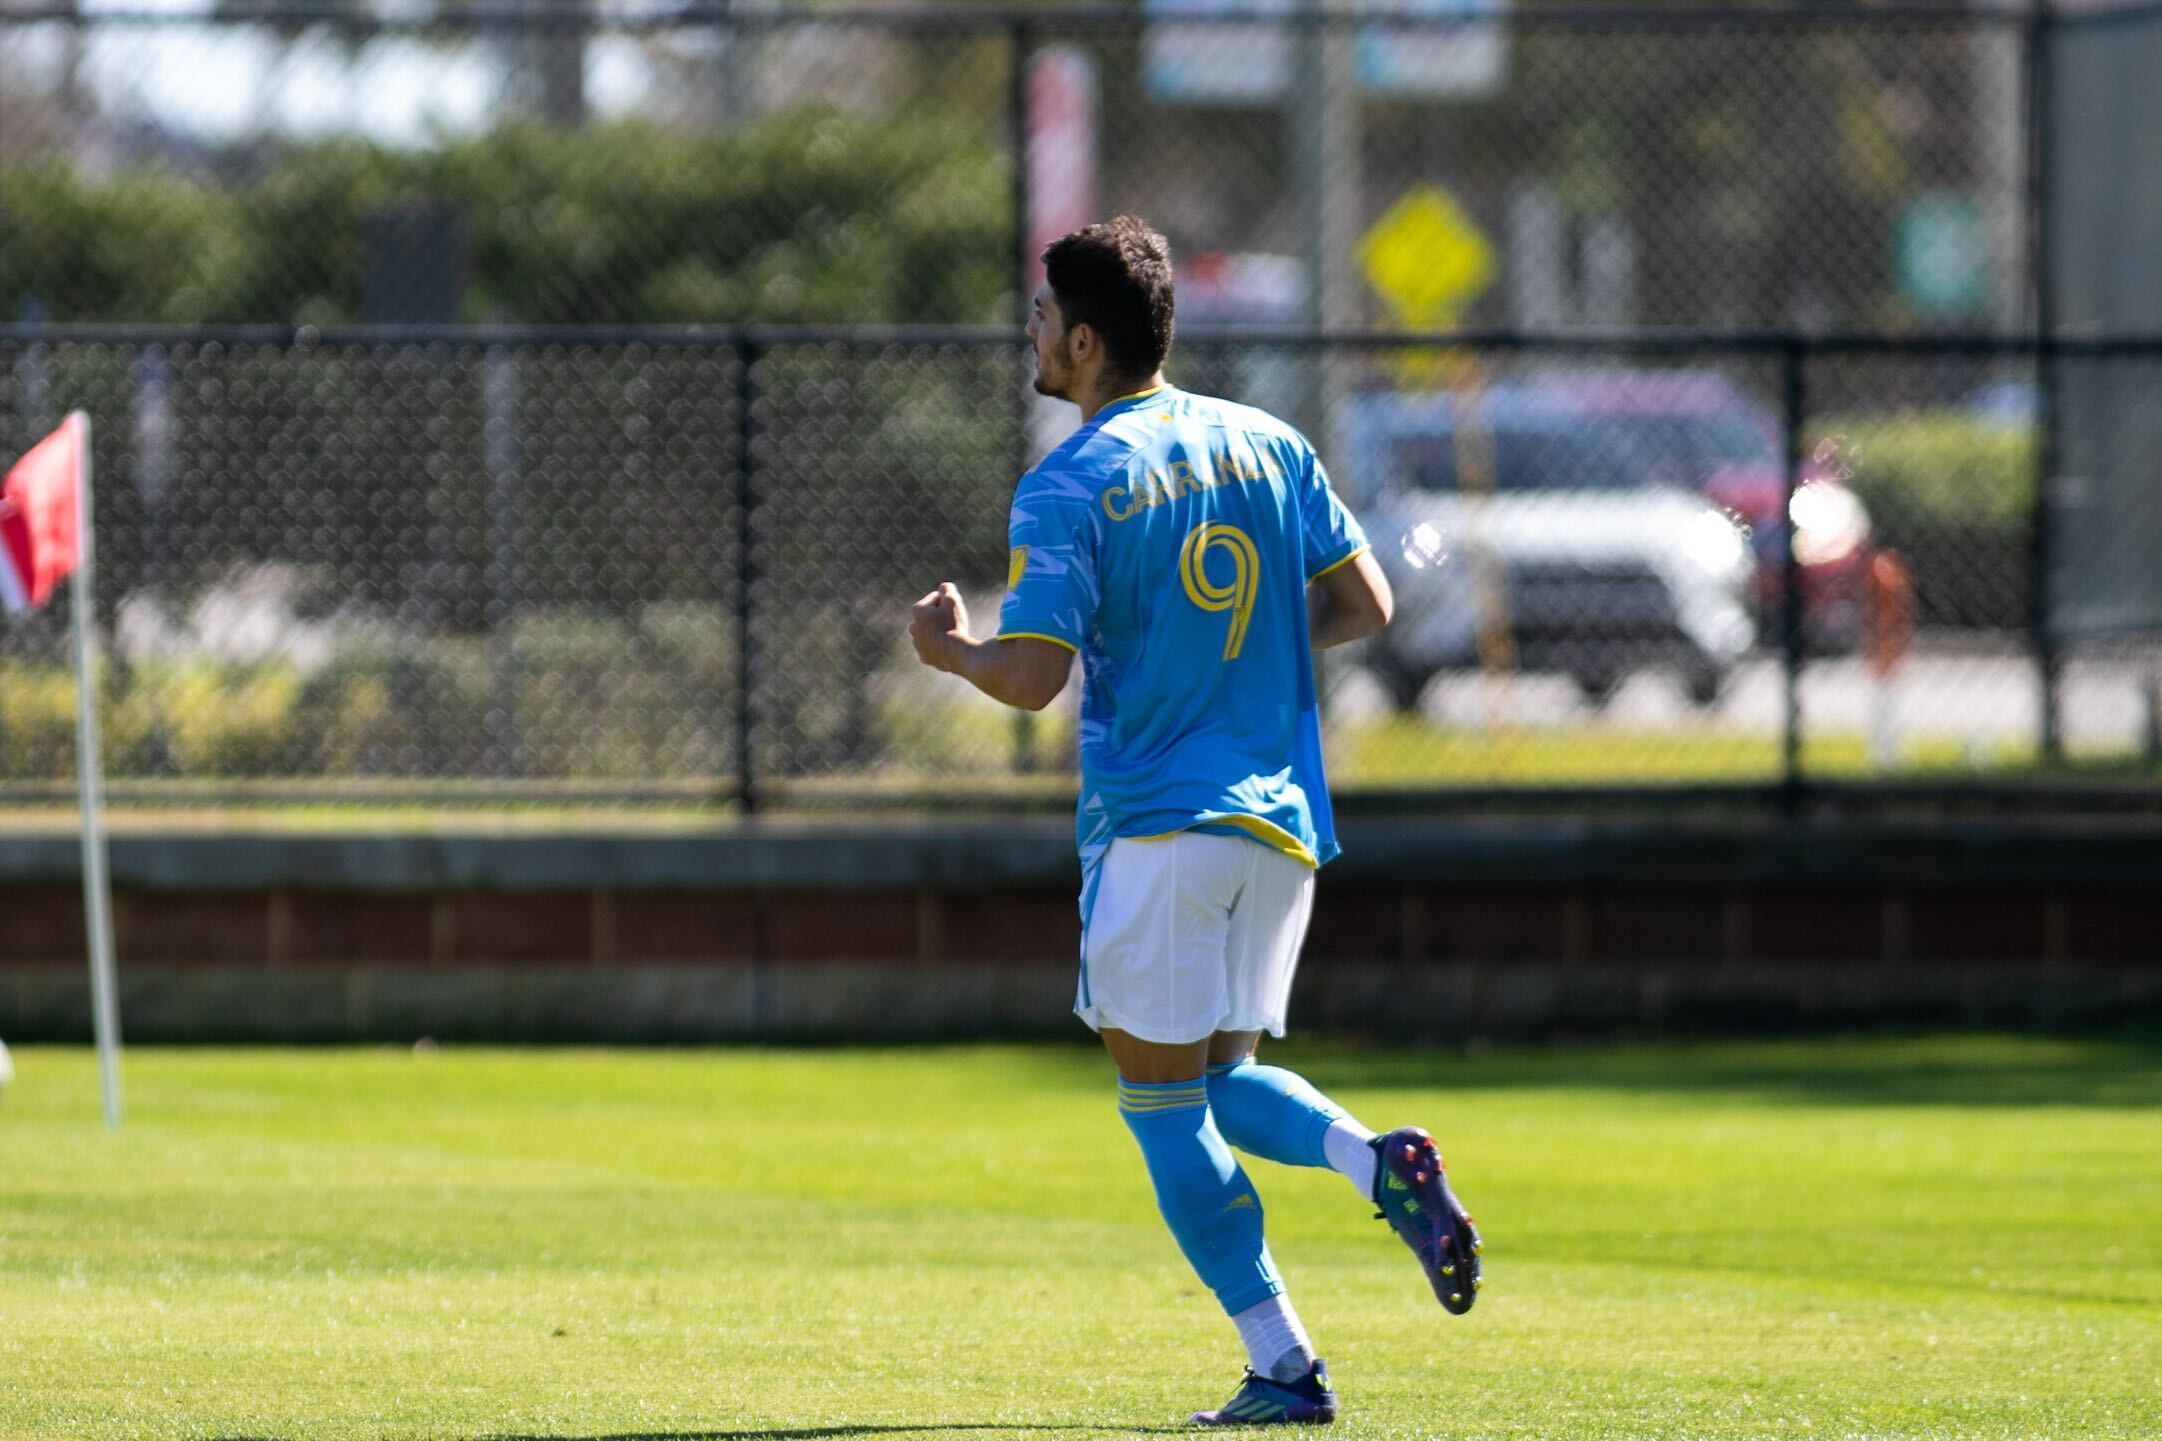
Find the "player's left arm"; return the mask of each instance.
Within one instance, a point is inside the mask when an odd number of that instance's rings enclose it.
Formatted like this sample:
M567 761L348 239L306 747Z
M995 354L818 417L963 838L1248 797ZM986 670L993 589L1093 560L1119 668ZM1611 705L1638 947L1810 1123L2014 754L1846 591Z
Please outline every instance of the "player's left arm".
M1371 636L1387 626L1393 615L1393 595L1389 582L1370 549L1362 549L1313 578L1308 586L1310 646L1317 651Z
M1303 473L1300 478L1299 499L1308 585L1310 645L1317 651L1370 636L1385 627L1393 615L1393 594L1361 526L1335 492L1319 456L1302 443Z
M1031 711L1043 710L1063 689L1069 676L1074 652L1059 642L1032 636L978 638L972 634L966 603L951 582L943 582L915 604L909 634L919 657L925 664L960 676L995 700Z

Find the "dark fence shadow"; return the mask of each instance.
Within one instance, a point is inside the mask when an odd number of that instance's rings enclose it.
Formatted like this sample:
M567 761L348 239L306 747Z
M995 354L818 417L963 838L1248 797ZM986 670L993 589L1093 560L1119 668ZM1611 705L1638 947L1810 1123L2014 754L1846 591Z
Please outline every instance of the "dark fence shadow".
M826 1441L830 1439L881 1436L927 1436L957 1433L994 1434L1065 1432L1104 1435L1147 1435L1191 1432L1191 1426L1100 1426L1075 1423L1004 1423L842 1424L827 1426L621 1433L576 1436L505 1433L478 1438L474 1441Z
M1275 1059L1300 1070L1322 1088L1562 1088L1707 1096L1721 1092L1763 1103L1994 1107L2075 1106L2138 1108L2162 1107L2162 1033L2144 1031L2111 1037L2055 1040L2039 1037L1823 1037L1741 1042L1714 1041L1471 1048L1424 1052L1394 1049L1369 1053L1329 1046L1280 1048Z

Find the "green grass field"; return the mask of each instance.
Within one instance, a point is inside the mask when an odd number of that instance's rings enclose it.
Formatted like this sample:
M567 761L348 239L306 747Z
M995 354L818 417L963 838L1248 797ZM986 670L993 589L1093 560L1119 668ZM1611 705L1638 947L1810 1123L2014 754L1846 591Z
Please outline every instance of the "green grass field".
M94 1062L84 1050L24 1049L0 1111L0 1434L8 1437L569 1438L1082 1437L1161 1433L1228 1394L1241 1364L1234 1336L1162 1232L1100 1058L1084 1048L985 1048L892 1051L131 1051L125 1128L100 1126ZM2156 1437L2162 1426L2162 1044L1955 1038L1486 1052L1279 1049L1373 1124L1430 1124L1488 1238L1487 1290L1467 1319L1436 1308L1408 1256L1335 1175L1253 1163L1279 1261L1339 1383L1346 1435L1378 1437Z

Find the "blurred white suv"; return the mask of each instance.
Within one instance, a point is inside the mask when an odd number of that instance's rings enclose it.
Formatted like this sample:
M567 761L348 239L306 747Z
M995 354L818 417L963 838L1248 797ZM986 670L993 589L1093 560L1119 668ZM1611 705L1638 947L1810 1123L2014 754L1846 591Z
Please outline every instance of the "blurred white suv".
M1474 392L1361 394L1346 399L1336 430L1344 461L1335 481L1365 525L1397 595L1396 618L1370 645L1366 660L1400 707L1414 708L1428 680L1439 671L1480 665L1482 641L1518 668L1569 674L1589 700L1602 703L1631 671L1648 666L1673 666L1694 703L1711 704L1732 668L1756 643L1748 593L1754 568L1746 530L1700 493L1669 483L1620 430L1562 394L1527 387L1497 386Z

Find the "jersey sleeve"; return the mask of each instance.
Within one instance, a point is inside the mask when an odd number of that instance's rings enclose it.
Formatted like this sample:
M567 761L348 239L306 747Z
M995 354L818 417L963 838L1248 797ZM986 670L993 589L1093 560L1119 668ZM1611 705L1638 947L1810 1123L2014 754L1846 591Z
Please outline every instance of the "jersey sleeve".
M1305 572L1309 581L1349 560L1371 547L1360 523L1336 494L1320 457L1307 450L1307 472L1302 482L1300 500Z
M1000 638L1030 637L1051 640L1078 652L1094 624L1099 598L1093 488L1055 472L1031 471L1020 480L1009 517L1009 585L1000 612Z

